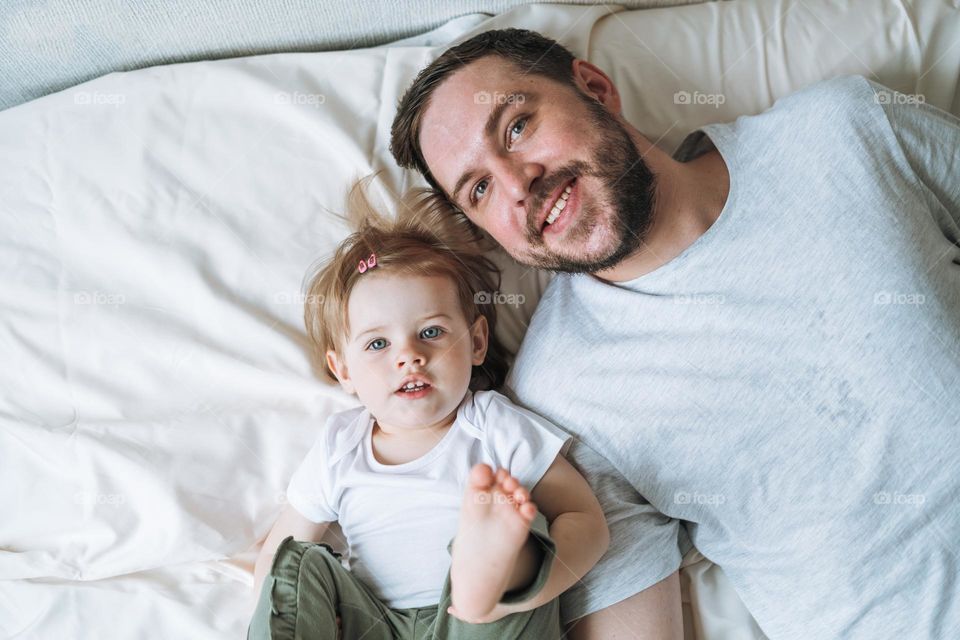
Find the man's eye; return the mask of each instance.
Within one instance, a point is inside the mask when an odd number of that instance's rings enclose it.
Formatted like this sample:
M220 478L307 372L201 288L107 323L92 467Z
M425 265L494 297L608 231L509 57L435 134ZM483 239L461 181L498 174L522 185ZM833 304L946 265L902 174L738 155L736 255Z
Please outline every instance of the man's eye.
M387 342L384 338L375 339L368 344L366 348L368 350L374 351L378 351L383 349L387 347Z
M420 333L421 338L426 339L430 339L437 338L445 332L442 328L435 326L423 329Z
M486 190L489 182L485 179L478 182L474 188L472 193L473 197L473 201L475 202L481 197L482 197Z
M514 142L516 137L518 137L522 134L525 129L527 123L528 117L521 117L514 122L511 126L509 130L509 141L510 143Z

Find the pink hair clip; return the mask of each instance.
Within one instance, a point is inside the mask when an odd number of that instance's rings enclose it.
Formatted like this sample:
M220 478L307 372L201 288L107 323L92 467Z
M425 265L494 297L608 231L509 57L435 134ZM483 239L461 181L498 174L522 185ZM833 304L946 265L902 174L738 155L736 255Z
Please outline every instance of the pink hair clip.
M371 253L368 259L366 260L361 259L358 266L358 270L361 274L377 266L377 259L375 253Z

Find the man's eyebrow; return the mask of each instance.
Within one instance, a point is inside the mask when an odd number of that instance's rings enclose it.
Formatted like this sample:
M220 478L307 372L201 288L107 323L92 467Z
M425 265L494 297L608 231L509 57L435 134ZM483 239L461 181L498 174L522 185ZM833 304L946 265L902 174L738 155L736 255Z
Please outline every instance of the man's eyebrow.
M489 138L495 135L499 128L499 124L505 111L514 104L522 104L537 99L537 94L529 92L514 91L507 94L493 94L497 97L496 104L488 116L484 129L484 137ZM451 196L454 203L458 203L459 193L463 187L474 175L476 171L470 170L463 173L457 181Z

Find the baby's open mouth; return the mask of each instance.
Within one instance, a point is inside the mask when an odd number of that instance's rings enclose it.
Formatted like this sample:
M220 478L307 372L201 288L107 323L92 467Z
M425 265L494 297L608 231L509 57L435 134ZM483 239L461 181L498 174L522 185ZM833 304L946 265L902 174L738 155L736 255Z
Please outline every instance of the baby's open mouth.
M432 386L424 382L409 382L399 388L397 392L410 393L423 390Z

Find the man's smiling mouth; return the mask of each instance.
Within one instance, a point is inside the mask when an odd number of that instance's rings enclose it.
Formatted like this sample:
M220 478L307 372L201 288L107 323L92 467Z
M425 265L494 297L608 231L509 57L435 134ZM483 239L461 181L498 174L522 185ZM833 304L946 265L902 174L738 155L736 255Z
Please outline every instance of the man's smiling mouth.
M551 199L546 201L549 208L541 209L538 229L542 233L550 225L554 223L566 207L576 179L575 177L559 187L551 195Z
M553 236L554 242L566 233L568 227L575 223L574 218L580 214L580 197L579 178L574 177L565 184L561 185L552 195L553 202L549 209L541 213L542 217L540 221L539 236L541 242L546 241L546 236Z
M563 191L551 209L550 213L545 220L545 224L548 225L553 224L565 207L570 194L572 190L572 185L568 184Z

